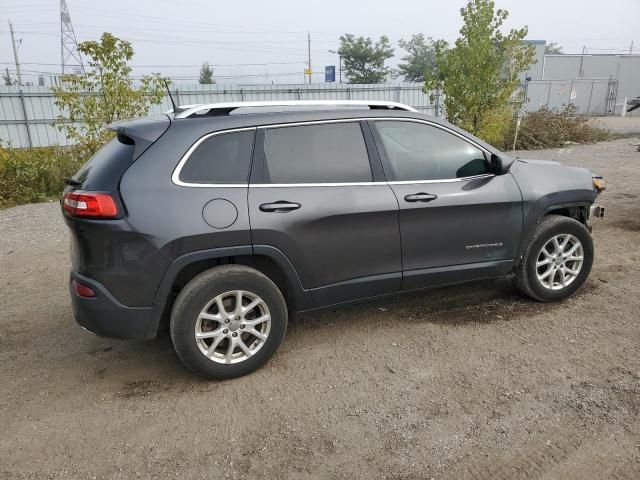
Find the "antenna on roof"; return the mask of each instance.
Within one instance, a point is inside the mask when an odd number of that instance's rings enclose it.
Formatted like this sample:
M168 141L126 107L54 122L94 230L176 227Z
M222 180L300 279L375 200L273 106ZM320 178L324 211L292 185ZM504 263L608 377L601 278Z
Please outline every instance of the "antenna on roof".
M172 105L174 115L175 114L177 114L185 110L185 109L181 108L177 106L173 98L167 81L165 77L163 80L169 97Z

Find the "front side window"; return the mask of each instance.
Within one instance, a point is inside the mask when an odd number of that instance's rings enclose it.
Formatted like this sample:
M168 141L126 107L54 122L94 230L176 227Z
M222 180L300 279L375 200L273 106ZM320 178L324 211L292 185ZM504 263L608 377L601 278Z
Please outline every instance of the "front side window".
M489 173L488 164L483 152L478 148L461 138L440 128L420 123L403 121L376 121L375 125L380 136L386 153L387 161L386 169L389 180L401 181L422 180L436 180L462 178Z
M359 122L316 124L266 129L264 142L265 164L265 182L280 184L295 183L329 183L368 182L372 181L372 174L366 147Z
M253 147L254 130L218 134L204 139L191 154L180 172L179 179L186 183L223 184L247 183Z

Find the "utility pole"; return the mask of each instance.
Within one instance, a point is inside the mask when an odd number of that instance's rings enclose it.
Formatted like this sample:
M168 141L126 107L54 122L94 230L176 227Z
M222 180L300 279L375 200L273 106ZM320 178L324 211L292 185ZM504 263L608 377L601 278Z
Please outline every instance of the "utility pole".
M310 34L308 31L308 69L309 73L308 82L310 85L312 82L312 76L311 57L311 45Z
M9 21L9 26L16 68L16 72L18 81L19 94L23 111L24 121L28 142L29 147L33 146L26 107L25 103L24 94L22 88L22 79L20 70L20 66L13 28L11 22Z
M633 51L634 42L632 39L629 51L630 56L631 55Z
M17 49L15 41L14 32L11 22L9 20L9 26L12 43L14 58L16 68L16 72L18 81L18 85L20 86L22 85L22 81L20 69L20 65L18 57Z

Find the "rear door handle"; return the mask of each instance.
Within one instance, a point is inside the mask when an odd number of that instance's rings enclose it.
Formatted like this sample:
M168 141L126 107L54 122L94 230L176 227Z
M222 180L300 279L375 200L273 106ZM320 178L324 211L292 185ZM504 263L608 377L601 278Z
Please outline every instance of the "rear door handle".
M293 202L283 201L277 201L272 203L265 203L260 205L259 208L262 212L287 212L301 208L301 204Z
M410 202L428 202L434 200L438 198L437 195L428 193L421 192L419 193L407 195L404 197L405 201Z

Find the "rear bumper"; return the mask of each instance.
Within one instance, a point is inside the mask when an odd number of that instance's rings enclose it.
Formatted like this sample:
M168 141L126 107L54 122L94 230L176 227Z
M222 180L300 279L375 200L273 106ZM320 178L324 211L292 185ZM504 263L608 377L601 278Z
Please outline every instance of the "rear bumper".
M157 333L161 309L160 304L153 307L128 307L117 301L102 284L75 272L71 272L69 280L69 286L72 308L75 320L82 327L100 336L124 339L147 340L155 337ZM71 284L73 279L92 288L96 295L91 298L81 297L75 293Z

